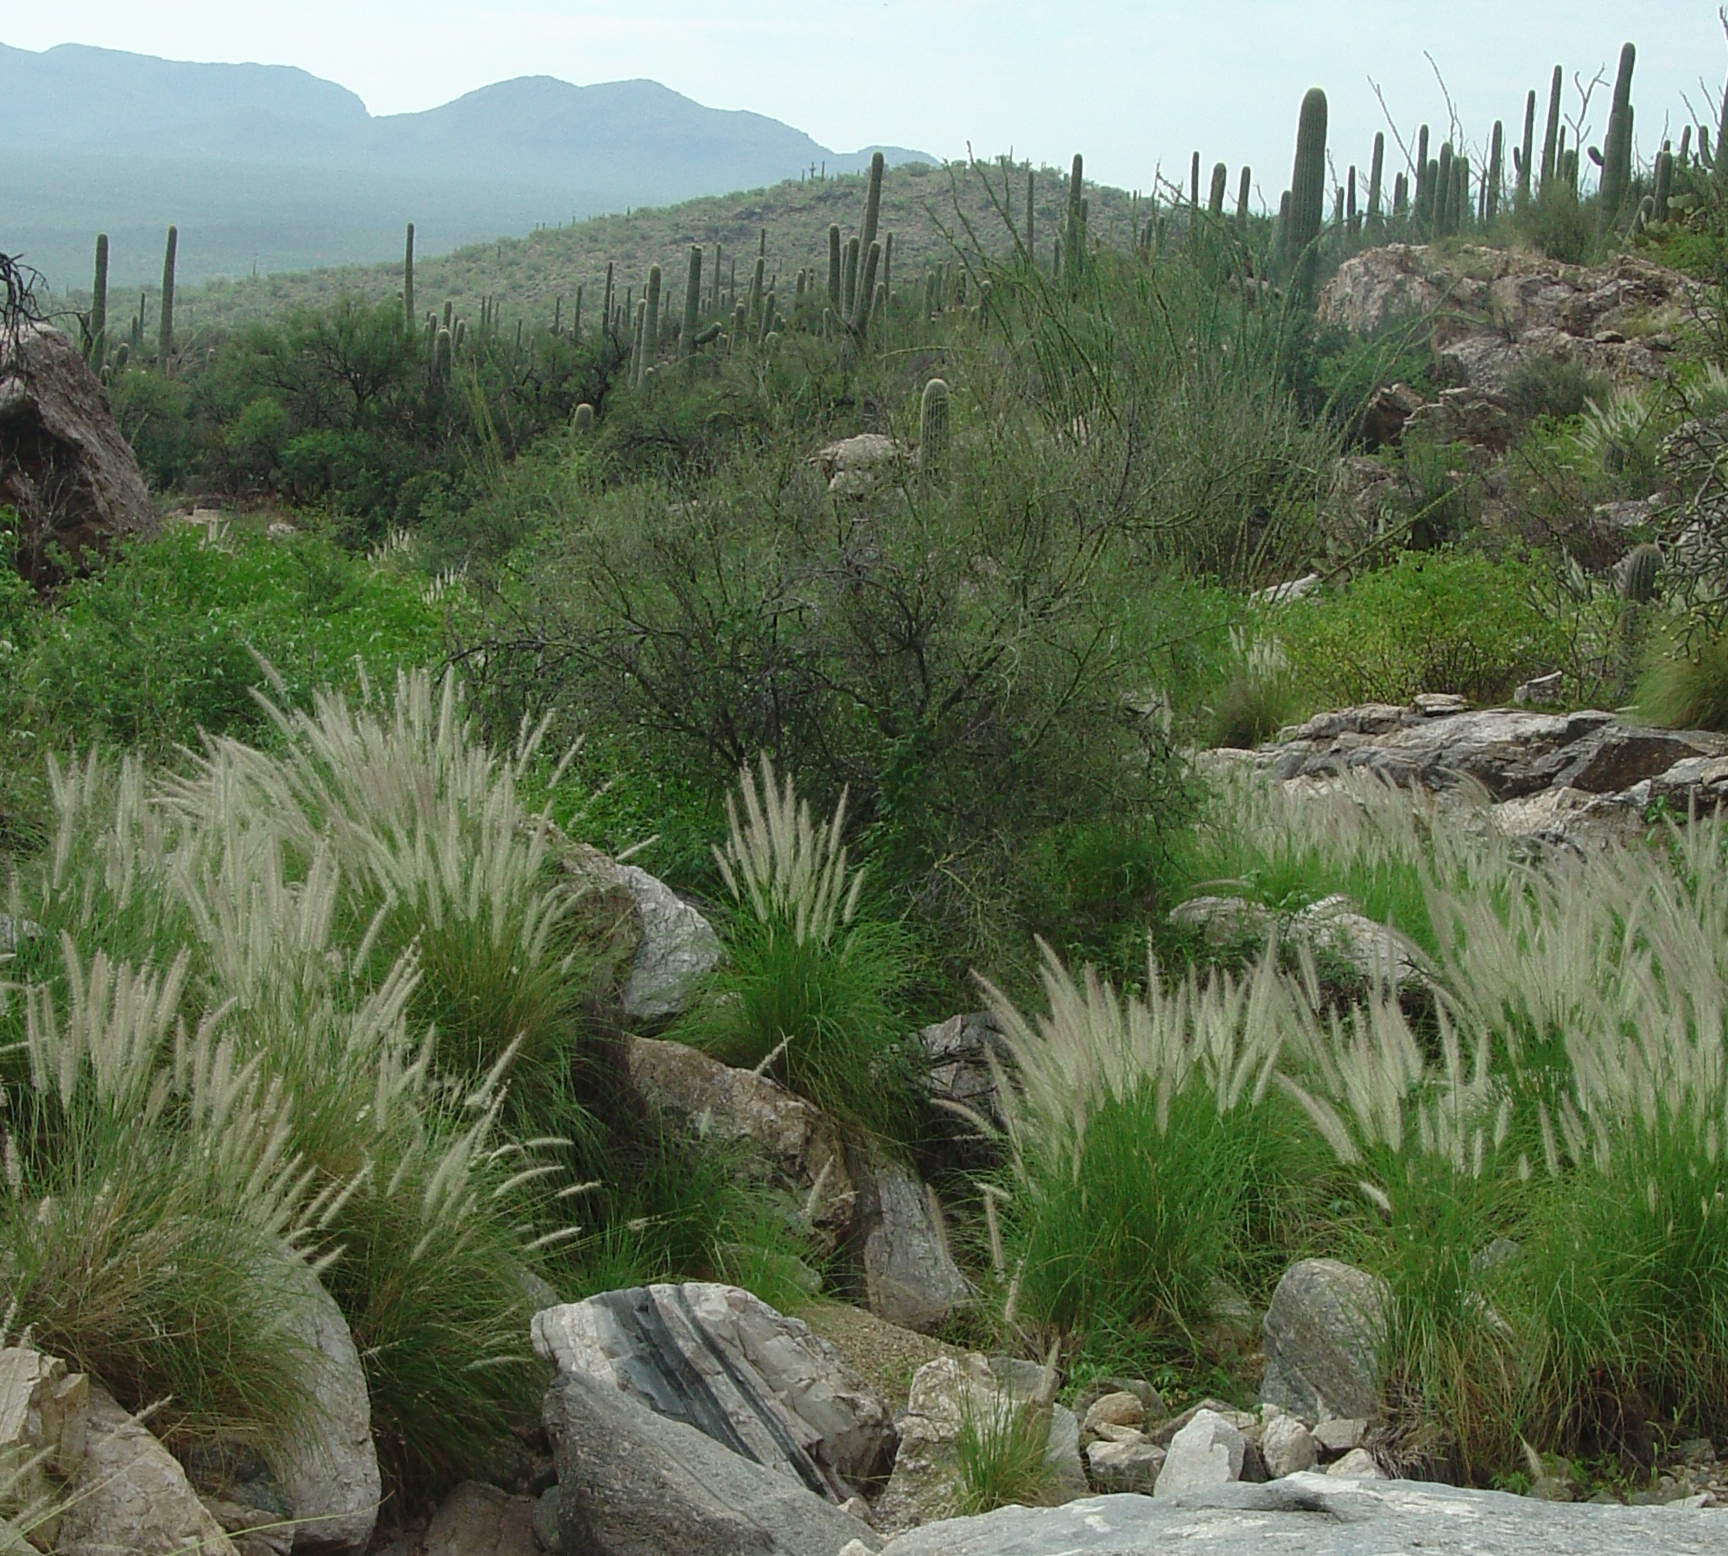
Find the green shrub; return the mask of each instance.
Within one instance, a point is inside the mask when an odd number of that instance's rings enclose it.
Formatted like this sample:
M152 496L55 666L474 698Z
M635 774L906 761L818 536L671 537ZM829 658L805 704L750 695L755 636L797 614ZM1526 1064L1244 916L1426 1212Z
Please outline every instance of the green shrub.
M1406 553L1391 567L1356 578L1340 596L1300 601L1281 611L1276 629L1307 695L1327 707L1373 701L1404 705L1421 693L1458 693L1480 704L1505 699L1520 682L1554 667L1564 652L1564 638L1535 595L1536 574L1529 565L1513 561L1498 562L1459 552L1434 554Z
M1639 713L1652 723L1671 728L1728 731L1728 631L1713 630L1700 625L1688 631L1676 627L1655 635L1639 675L1634 700Z
M981 1406L969 1389L962 1397L960 1427L955 1439L956 1494L952 1511L953 1517L972 1517L1010 1505L1041 1506L1050 1504L1056 1492L1054 1473L1047 1460L1052 1417L1049 1406L1032 1400L1016 1401L1006 1395L996 1394L990 1406Z

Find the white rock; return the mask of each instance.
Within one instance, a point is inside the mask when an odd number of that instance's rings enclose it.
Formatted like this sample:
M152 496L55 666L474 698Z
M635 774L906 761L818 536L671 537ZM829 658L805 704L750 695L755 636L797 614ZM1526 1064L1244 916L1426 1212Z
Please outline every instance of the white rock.
M1142 1426L1146 1419L1146 1407L1137 1395L1124 1391L1107 1394L1095 1401L1086 1412L1082 1431L1098 1433L1103 1426L1136 1427Z
M1308 1429L1295 1417L1280 1413L1263 1423L1259 1447L1269 1478L1278 1479L1313 1468L1317 1459L1317 1447Z
M1215 1412L1203 1410L1172 1438L1166 1461L1158 1476L1155 1495L1162 1497L1223 1485L1240 1479L1247 1448L1246 1439L1238 1428Z
M1354 1448L1326 1470L1328 1476L1340 1479L1363 1480L1378 1480L1387 1478L1370 1454L1364 1449Z
M1363 1418L1348 1418L1328 1417L1312 1428L1312 1435L1319 1450L1330 1455L1342 1454L1361 1446L1366 1433L1367 1421Z
M660 1021L681 1013L689 1004L701 980L718 964L722 953L718 936L700 912L677 896L667 885L638 867L626 865L619 869L633 896L643 933L623 995L624 1012L638 1021Z

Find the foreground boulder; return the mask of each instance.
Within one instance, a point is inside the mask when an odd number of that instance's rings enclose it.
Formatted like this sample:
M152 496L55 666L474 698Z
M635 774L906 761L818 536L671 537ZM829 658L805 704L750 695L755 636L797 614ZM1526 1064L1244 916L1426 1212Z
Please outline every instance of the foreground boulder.
M876 1524L887 1531L906 1529L949 1515L959 1492L957 1443L968 1426L986 1431L1004 1429L1013 1411L1043 1411L1049 1423L1045 1463L1049 1501L1063 1501L1086 1494L1087 1484L1079 1453L1079 1424L1071 1411L1052 1403L1056 1379L1038 1364L972 1354L962 1359L944 1355L921 1367L913 1380L906 1410L899 1421L900 1443L889 1485L876 1509Z
M642 933L621 998L626 1015L639 1022L665 1022L689 1007L702 980L719 962L722 952L717 934L704 916L658 879L635 865L615 866L632 897Z
M785 1475L729 1450L691 1425L661 1416L611 1384L598 1382L581 1372L563 1372L546 1395L543 1417L556 1462L559 1548L567 1556L837 1556L854 1539L873 1551L881 1544L868 1525Z
M1263 1338L1266 1366L1260 1400L1312 1424L1335 1418L1370 1418L1378 1412L1379 1350L1385 1332L1387 1293L1383 1282L1352 1266L1329 1258L1297 1262L1282 1277L1263 1322Z
M1720 1556L1728 1547L1728 1514L1701 1510L1557 1505L1496 1492L1476 1492L1428 1483L1347 1480L1307 1473L1264 1484L1234 1484L1167 1498L1110 1495L1051 1509L1009 1507L987 1515L933 1524L891 1540L882 1556L1153 1556L1189 1550L1223 1556L1290 1551L1305 1556L1390 1556L1419 1550L1423 1556L1588 1556Z
M874 1150L853 1159L851 1175L859 1190L857 1231L868 1306L875 1315L901 1327L921 1332L932 1331L954 1315L972 1296L971 1287L951 1255L932 1194L908 1165Z
M39 584L53 581L54 571L49 549L58 548L76 565L86 552L100 551L117 538L153 532L158 522L133 452L115 424L104 388L64 333L44 324L23 324L14 347L0 340L0 506L15 509L20 521L18 568L24 576Z
M564 1373L576 1373L626 1394L661 1417L691 1426L724 1447L837 1504L888 1472L894 1435L890 1412L881 1397L802 1321L785 1317L745 1291L721 1285L694 1283L625 1289L541 1312L531 1322L536 1350Z
M235 1556L235 1549L219 1521L200 1502L179 1464L165 1447L101 1387L91 1386L83 1466L69 1490L55 1548L63 1556L112 1556L115 1551L147 1556Z
M768 1076L733 1067L679 1043L637 1037L626 1040L625 1059L630 1081L640 1099L661 1118L706 1138L743 1149L743 1161L751 1176L782 1192L792 1216L801 1220L833 1249L851 1233L857 1200L839 1137L819 1110Z

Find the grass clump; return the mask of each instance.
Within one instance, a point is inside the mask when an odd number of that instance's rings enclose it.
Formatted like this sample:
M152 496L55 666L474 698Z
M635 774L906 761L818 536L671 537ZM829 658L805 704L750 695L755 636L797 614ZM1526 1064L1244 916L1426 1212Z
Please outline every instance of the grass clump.
M1655 634L1639 675L1633 701L1638 713L1652 723L1671 728L1728 731L1728 632L1699 623L1689 631L1677 627Z
M990 1392L988 1402L981 1402L970 1388L962 1395L960 1427L954 1442L956 1487L952 1517L970 1517L1012 1505L1049 1506L1056 1490L1054 1474L1047 1460L1052 1414L1049 1405L1034 1399L1020 1401L1005 1393Z
M789 775L780 780L764 754L760 785L747 767L740 776L737 797L728 796L729 841L715 858L733 907L728 957L693 1010L677 1025L676 1034L736 1065L775 1071L795 1090L838 1119L893 1137L907 1137L914 1114L898 998L907 981L907 951L898 927L861 916L865 871L851 867L843 837L847 810L844 793L826 825L815 826Z

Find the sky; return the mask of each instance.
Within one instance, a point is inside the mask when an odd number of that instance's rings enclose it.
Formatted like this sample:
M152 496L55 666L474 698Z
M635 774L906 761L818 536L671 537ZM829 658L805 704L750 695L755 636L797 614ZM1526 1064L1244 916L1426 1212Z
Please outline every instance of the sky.
M1335 160L1366 162L1374 132L1392 128L1373 90L1378 84L1400 133L1447 121L1446 92L1472 143L1484 144L1495 117L1517 138L1527 89L1545 86L1556 63L1587 79L1614 66L1623 40L1639 44L1636 128L1641 155L1656 151L1665 119L1677 136L1687 99L1713 123L1728 59L1718 0L1181 0L493 0L149 0L55 0L54 5L10 8L0 41L33 50L72 41L185 59L293 64L356 90L375 115L428 108L501 78L544 73L582 84L648 76L713 107L750 109L791 123L838 151L881 142L948 156L1013 154L1059 165L1083 151L1090 176L1128 188L1150 188L1157 170L1181 175L1195 149L1206 162L1251 163L1263 199L1273 205L1288 182L1300 96L1312 84L1328 89ZM1606 118L1608 88L1598 88L1587 121L1599 143Z

